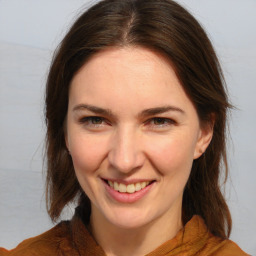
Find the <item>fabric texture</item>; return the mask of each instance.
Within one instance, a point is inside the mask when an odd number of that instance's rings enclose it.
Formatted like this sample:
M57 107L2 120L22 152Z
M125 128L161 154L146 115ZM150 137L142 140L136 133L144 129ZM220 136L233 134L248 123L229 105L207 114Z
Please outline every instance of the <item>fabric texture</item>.
M53 228L46 232L36 237L25 240L14 249L9 251L2 248L0 248L0 256L94 256L106 256L102 248L99 246L90 233L81 217L81 213L78 208L75 214L71 221L63 221ZM166 242L145 256L230 256L244 256L249 255L244 252L233 242L229 240L224 240L213 235L208 231L203 219L199 216L195 215L174 238Z

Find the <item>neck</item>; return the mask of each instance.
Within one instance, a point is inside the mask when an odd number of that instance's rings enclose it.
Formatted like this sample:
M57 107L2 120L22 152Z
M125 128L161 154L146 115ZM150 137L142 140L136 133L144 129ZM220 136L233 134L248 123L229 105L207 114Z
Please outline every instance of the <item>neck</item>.
M105 252L107 256L129 256L127 255L139 256L144 255L152 251L165 242L175 237L177 233L182 227L181 215L181 211L178 213L172 213L168 215L155 220L141 227L133 228L125 228L114 226L101 216L101 218L92 212L90 223L92 233L98 244L102 247Z

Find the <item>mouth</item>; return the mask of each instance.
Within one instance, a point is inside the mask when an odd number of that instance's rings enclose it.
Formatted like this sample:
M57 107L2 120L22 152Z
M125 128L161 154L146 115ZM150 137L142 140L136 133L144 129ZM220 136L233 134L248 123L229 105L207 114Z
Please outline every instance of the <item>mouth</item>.
M110 187L116 191L121 193L125 193L132 194L134 193L142 190L148 186L155 182L155 180L149 181L145 181L133 183L127 184L121 183L114 181L104 179L104 182Z

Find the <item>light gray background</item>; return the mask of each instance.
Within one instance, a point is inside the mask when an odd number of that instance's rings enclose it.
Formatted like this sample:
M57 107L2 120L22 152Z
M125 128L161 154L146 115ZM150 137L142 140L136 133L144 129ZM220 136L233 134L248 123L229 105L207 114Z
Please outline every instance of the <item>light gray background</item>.
M43 104L45 79L53 51L82 7L87 7L93 1L71 0L0 0L0 246L11 248L24 239L39 234L52 226L45 210L43 173L42 163L44 136ZM206 29L216 49L225 73L232 103L239 109L232 112L232 118L230 127L232 140L229 144L229 158L232 181L228 185L226 191L228 201L233 217L233 230L231 238L250 254L256 254L256 173L255 169L256 149L255 129L256 125L256 28L256 0L179 0L187 9L191 11ZM68 218L72 212L71 208L63 218Z

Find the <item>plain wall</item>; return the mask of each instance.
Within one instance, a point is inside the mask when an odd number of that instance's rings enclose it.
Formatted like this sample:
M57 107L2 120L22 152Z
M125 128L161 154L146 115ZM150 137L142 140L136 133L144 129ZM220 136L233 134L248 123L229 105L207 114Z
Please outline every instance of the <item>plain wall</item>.
M55 48L77 14L81 12L81 7L85 8L94 1L71 0L46 0L42 1L26 0L0 0L0 245L10 249L24 239L38 234L53 226L46 213L44 195L43 154L44 134L45 130L44 126L43 105L45 81L53 52ZM228 150L232 182L229 182L226 190L228 202L233 216L233 228L231 239L238 243L245 251L251 254L256 254L256 188L255 184L256 178L255 166L256 144L255 134L256 120L256 85L256 0L179 0L201 23L211 38L221 62L226 78L231 100L237 108L232 114L230 126L231 138ZM69 214L66 219L73 213L71 209Z

